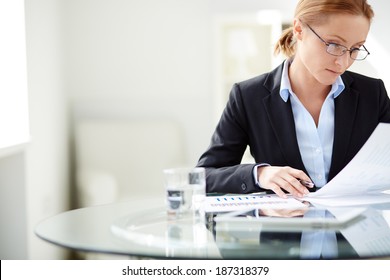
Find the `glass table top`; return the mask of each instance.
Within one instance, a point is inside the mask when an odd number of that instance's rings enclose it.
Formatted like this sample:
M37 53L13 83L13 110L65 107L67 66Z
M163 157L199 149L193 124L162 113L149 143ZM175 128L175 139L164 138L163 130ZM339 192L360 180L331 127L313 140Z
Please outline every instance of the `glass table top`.
M379 204L367 206L359 217L339 227L316 227L310 228L265 226L254 217L246 217L238 222L231 222L216 218L222 215L217 213L209 213L204 220L200 221L189 216L174 219L166 214L164 203L160 198L146 201L131 201L99 206L78 209L62 213L43 221L36 227L35 232L40 238L57 245L75 250L156 258L214 259L344 259L390 257L390 204Z

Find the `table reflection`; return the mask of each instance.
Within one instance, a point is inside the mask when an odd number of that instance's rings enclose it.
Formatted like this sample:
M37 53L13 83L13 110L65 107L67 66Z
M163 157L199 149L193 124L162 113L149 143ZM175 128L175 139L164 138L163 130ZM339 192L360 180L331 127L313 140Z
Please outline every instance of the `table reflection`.
M232 258L238 253L234 250L239 246L243 250L242 257L253 258L288 259L338 259L388 256L390 252L390 230L389 223L386 219L389 215L389 205L377 205L369 208L352 223L338 229L296 229L292 231L284 230L277 230L271 227L262 227L261 224L251 223L245 227L230 226L226 223L221 225L214 223L214 233L223 258ZM319 217L324 218L335 216L326 209L310 208L311 212L306 209L288 209L254 210L246 213L245 216L251 216L255 218L259 216L286 217L290 219ZM226 246L229 242L232 246Z
M245 212L249 217L249 223L223 221L219 218L225 213L207 213L205 221L200 221L187 216L173 219L167 215L165 207L157 204L161 200L157 200L156 207L151 207L152 204L140 203L137 207L132 203L125 202L96 207L86 208L65 212L41 222L35 229L36 234L43 239L57 245L76 250L156 258L216 259L346 259L390 257L390 204L377 204L366 207L361 215L340 227L311 227L288 224L282 227L273 227L257 220L268 215L275 219L286 219L291 222L297 219L309 219L311 215L326 217L340 214L331 209L325 209L311 206L297 211L261 211L251 210ZM347 211L343 207L340 212Z

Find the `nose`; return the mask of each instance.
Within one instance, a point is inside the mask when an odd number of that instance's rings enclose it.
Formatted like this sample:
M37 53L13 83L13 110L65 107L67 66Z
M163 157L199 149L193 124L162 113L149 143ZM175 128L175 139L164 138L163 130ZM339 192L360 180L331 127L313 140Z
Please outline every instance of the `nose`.
M343 71L351 66L354 61L350 56L350 54L347 50L343 55L339 56L337 56L335 61L336 65L338 65Z

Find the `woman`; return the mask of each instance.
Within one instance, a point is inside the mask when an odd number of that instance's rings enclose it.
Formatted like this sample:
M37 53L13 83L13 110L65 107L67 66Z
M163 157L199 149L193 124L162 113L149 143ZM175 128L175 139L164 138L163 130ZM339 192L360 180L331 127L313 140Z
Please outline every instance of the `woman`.
M383 81L346 71L355 61L364 59L370 54L364 45L368 34L373 14L371 6L364 0L301 0L297 5L292 27L284 32L276 47L276 53L282 52L289 58L281 65L271 72L234 85L231 92L229 100L215 131L209 148L200 158L198 165L206 168L207 180L207 192L234 193L248 193L269 190L283 198L288 193L301 198L308 193L308 187L313 190L324 185L342 170L360 149L380 122L390 122L390 103ZM242 157L248 144L257 164L240 164Z

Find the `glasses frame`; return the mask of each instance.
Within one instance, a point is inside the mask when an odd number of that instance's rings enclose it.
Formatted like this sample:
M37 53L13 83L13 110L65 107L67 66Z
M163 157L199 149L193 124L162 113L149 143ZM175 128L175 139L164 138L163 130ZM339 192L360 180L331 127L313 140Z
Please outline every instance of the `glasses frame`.
M335 56L341 56L348 52L350 53L350 58L357 61L361 61L365 59L370 53L364 45L362 45L363 49L357 48L353 48L349 49L345 46L335 43L329 43L326 41L319 35L307 24L306 24L311 31L327 46L326 51L329 54ZM354 58L353 59L352 54L354 51L361 51L366 52L366 56L363 58L357 59L359 58ZM341 54L335 54L328 51L330 46L335 46L342 49L343 50Z

